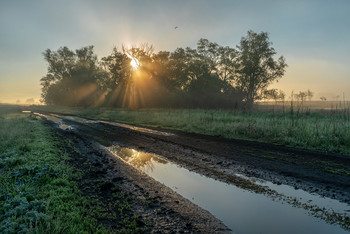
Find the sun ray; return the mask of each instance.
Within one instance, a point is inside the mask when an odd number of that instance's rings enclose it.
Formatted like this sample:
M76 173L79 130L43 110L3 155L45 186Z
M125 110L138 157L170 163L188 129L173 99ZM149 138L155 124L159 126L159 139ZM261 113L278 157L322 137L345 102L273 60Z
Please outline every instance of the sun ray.
M130 64L135 70L138 69L139 65L139 60L136 58L132 56L127 52L125 52L126 54L131 60Z

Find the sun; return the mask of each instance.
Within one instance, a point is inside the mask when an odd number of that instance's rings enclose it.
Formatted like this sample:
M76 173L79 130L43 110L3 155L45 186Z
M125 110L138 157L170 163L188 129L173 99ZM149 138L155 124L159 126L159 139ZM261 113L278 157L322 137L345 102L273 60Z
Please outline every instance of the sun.
M126 51L126 55L131 59L130 65L134 68L132 69L136 69L134 70L138 69L139 65L139 60L136 58L132 56L128 53Z
M137 69L139 67L139 63L137 59L135 58L131 60L133 61L130 62L130 64L134 69Z

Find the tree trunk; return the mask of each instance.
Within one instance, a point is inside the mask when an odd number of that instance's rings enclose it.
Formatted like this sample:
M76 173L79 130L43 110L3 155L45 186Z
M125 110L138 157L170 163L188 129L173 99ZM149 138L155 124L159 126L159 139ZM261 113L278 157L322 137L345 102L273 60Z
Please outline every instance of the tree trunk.
M245 103L245 109L250 110L252 109L254 103L254 99L252 98L247 98L246 102Z

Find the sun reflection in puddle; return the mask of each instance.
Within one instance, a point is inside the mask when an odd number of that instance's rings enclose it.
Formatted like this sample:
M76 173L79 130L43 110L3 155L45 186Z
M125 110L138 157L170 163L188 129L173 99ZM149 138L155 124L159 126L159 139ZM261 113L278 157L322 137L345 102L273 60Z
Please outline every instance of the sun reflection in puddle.
M201 175L190 171L175 164L157 155L142 152L132 149L119 146L114 146L106 148L112 153L127 163L142 171L159 182L170 188L182 196L211 213L226 224L235 233L346 233L348 232L338 226L331 225L322 220L309 215L306 210L287 204L282 201L274 200L261 194L257 194L237 187L231 184L227 184ZM256 183L263 183L263 181L255 180Z
M108 147L108 150L117 155L126 162L137 168L142 170L145 171L151 170L152 172L155 167L155 162L158 163L165 164L168 162L167 161L155 156L155 155L148 153L143 152L132 149L122 147L118 146L111 146L113 147Z

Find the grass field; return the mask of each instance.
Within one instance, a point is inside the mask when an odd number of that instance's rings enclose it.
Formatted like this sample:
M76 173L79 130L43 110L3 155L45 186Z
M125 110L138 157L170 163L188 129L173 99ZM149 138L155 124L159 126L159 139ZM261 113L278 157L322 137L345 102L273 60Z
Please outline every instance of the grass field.
M158 127L168 129L174 129L203 134L233 138L261 141L301 148L318 150L326 152L335 152L350 155L350 109L349 103L340 104L333 107L333 103L329 104L329 109L316 108L316 105L311 108L304 104L294 103L291 107L290 103L283 108L281 105L259 105L256 111L247 112L243 111L207 110L195 109L188 110L180 109L149 109L131 110L107 108L76 108L45 106L33 106L28 109L79 115L88 118L122 122L145 126Z
M61 144L71 144L66 140L58 139L49 127L44 125L42 121L32 117L28 114L22 113L20 108L15 106L0 105L0 233L110 233L102 226L98 225L97 219L102 219L111 214L102 202L93 198L84 197L78 188L78 180L82 177L82 172L73 169L68 162L69 158ZM126 228L121 227L119 231L124 232L132 231L134 227L128 227L129 223L122 221Z

